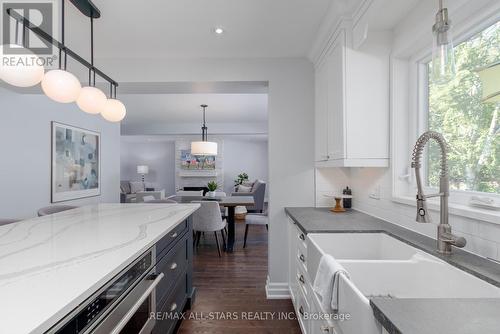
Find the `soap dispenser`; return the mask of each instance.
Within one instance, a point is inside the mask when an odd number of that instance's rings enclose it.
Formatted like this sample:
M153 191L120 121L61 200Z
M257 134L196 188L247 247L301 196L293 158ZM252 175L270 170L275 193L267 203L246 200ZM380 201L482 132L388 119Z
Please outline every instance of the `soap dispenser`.
M352 206L352 199L350 198L344 198L343 201L343 207L346 209L350 209ZM348 186L344 189L343 190L343 195L352 195L352 191Z

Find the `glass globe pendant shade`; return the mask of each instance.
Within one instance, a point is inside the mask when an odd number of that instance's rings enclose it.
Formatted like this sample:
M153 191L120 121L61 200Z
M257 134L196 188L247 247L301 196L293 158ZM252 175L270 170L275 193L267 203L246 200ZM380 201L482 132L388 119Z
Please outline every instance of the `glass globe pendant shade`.
M199 155L206 156L204 155L216 156L217 154L217 143L215 142L202 141L199 141L195 142L191 142L191 154L195 155Z
M435 83L442 84L449 82L455 75L455 66L454 47L452 37L452 30L451 21L448 20L448 13L446 8L439 11L436 15L436 22L433 27L433 41L431 71L432 69L432 79Z
M80 94L81 90L81 85L78 79L72 74L64 70L52 70L46 73L42 81L42 89L47 96L53 100L57 102L64 103L70 103L76 101Z
M29 50L18 45L10 44L8 45L0 45L0 79L14 86L21 87L29 87L37 85L42 79L44 75L44 68L40 61L39 57L38 57ZM15 49L19 49L19 53L16 52Z
M124 119L124 118L126 114L126 108L122 102L116 99L108 99L104 105L104 106L101 112L102 117L107 120L111 122L119 122Z
M99 114L103 110L106 103L107 99L106 95L99 89L91 86L87 86L82 88L80 92L79 96L76 102L80 109L85 112L91 114Z

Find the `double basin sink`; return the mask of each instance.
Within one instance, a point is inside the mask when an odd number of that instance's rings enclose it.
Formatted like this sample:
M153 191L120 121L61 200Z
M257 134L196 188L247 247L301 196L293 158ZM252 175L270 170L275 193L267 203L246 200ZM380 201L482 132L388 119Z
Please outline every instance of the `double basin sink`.
M500 298L500 289L429 254L383 233L332 233L330 234L308 234L308 271L313 282L321 257L325 254L331 255L349 272L350 280L340 276L339 303L339 313L350 314L350 320L337 323L343 334L376 333L382 333L382 326L375 320L369 301L371 297L392 298ZM327 313L331 310L322 310Z

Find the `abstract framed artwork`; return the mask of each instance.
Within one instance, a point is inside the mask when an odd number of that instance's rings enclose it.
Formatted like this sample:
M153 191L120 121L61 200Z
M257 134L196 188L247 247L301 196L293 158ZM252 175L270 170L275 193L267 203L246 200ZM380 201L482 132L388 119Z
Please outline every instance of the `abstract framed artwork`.
M181 150L181 169L188 170L215 170L216 161L216 157L211 155L203 156L198 156L192 155L190 150Z
M51 143L52 149L51 184L51 202L53 203L82 198L96 196L100 195L101 176L100 169L100 133L64 124L56 122L52 122L52 138Z

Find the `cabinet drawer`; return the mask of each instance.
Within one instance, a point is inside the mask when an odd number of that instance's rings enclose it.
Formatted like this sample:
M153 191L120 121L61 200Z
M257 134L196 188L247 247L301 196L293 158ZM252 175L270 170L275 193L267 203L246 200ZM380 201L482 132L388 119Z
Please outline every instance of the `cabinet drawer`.
M184 273L189 263L188 254L189 240L186 234L170 251L157 262L156 271L158 274L163 272L165 276L163 280L159 284L156 289L156 297L157 305L160 305L170 293L172 288L180 276L180 275Z
M310 312L309 304L308 304L307 300L304 295L302 289L299 289L299 292L297 296L296 309L296 315L300 325L303 334L306 334L310 332L309 329L309 320L306 319L306 317Z
M156 245L156 255L157 259L161 258L169 249L172 245L182 237L186 230L188 230L189 224L188 219L177 225L177 226L160 240Z
M297 239L297 246L302 249L307 250L307 241L306 243L307 235L296 225L295 224L294 229L295 235Z
M168 334L173 333L179 318L180 318L187 299L187 274L184 273L177 282L174 289L171 294L161 305L157 310L161 315L159 319L157 319L152 334Z
M299 286L302 291L303 295L307 298L308 294L309 294L309 290L307 286L308 285L307 276L301 269L300 267L299 267L296 274L297 285Z
M296 260L298 264L298 267L302 269L303 271L307 273L307 257L304 251L299 247L296 251Z

